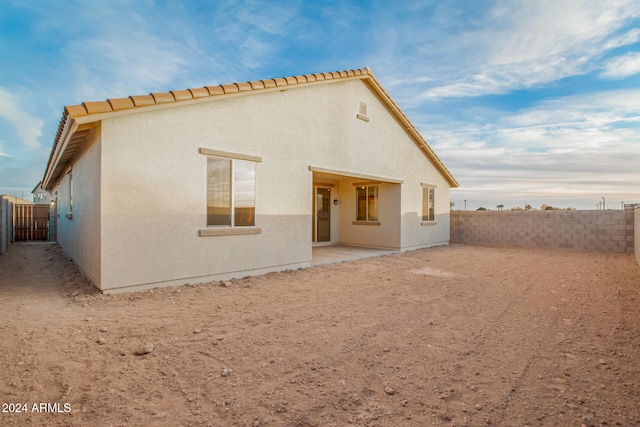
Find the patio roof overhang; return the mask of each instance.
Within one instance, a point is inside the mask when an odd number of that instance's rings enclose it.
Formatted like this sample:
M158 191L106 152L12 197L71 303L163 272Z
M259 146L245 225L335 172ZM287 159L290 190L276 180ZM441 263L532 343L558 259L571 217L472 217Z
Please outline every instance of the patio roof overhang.
M329 175L345 178L350 178L363 179L363 180L379 182L394 184L401 184L405 182L400 179L371 175L354 172L337 170L313 166L309 166L310 171L318 174Z

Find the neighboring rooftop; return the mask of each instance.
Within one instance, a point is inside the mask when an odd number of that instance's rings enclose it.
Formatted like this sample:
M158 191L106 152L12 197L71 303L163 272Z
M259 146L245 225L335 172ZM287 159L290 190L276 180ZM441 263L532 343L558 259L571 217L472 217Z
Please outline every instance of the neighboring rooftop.
M4 195L0 195L0 199L4 199L9 201L10 203L17 204L26 204L30 205L34 204L33 202L13 196L9 194L2 194Z

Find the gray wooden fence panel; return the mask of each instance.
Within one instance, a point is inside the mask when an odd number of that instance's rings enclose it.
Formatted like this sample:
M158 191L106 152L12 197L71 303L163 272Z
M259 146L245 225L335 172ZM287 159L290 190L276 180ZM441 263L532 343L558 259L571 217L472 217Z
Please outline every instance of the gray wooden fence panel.
M7 251L9 245L12 241L12 220L13 204L5 199L0 199L0 255Z

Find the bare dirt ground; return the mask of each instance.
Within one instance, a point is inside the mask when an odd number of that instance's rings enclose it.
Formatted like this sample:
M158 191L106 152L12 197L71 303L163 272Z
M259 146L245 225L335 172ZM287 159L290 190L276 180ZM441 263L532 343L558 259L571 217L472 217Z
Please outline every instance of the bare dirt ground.
M105 426L135 425L148 426L396 426L453 425L640 426L640 268L631 255L556 250L487 248L457 245L240 280L109 296L96 293L55 245L39 245L13 245L0 259L0 382L0 425ZM133 353L152 342L153 351L139 356ZM32 404L49 403L48 411L36 412Z

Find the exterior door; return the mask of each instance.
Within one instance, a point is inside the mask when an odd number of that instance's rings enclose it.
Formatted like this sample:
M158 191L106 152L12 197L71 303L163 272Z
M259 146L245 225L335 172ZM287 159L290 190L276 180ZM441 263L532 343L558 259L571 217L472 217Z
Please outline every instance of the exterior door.
M315 213L314 228L314 242L320 243L321 242L330 242L330 188L316 187L314 193L314 209Z

